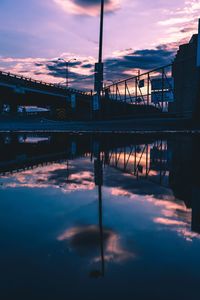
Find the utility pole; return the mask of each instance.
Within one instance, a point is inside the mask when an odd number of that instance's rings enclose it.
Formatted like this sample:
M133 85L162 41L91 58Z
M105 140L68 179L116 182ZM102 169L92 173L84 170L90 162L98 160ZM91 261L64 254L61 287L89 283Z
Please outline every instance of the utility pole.
M102 56L103 40L103 29L104 13L104 0L101 0L101 6L100 21L100 29L99 44L99 64L102 63Z
M100 101L101 93L103 89L103 64L102 60L103 40L103 34L104 8L104 0L101 0L100 20L100 25L99 44L99 52L98 63L95 64L95 80L94 89L96 92L97 93L95 102L96 101L97 102L94 106L93 109L96 110L100 110L101 108Z

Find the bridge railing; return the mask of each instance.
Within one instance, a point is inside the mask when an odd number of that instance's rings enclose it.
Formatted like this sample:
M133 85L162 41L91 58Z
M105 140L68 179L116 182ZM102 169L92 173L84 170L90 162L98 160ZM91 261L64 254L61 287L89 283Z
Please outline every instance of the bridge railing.
M56 84L33 79L31 77L27 77L11 73L10 72L0 71L0 79L7 82L15 81L17 85L21 85L19 84L22 83L26 85L37 85L38 87L41 86L44 88L55 88L67 93L74 93L82 95L90 95L90 92L83 91L72 88L66 88L65 86L55 83Z
M107 100L125 102L134 105L150 105L155 107L163 111L168 111L168 106L170 102L173 102L174 98L174 86L172 74L172 63L159 68L137 75L121 81L116 82L104 88L104 95Z

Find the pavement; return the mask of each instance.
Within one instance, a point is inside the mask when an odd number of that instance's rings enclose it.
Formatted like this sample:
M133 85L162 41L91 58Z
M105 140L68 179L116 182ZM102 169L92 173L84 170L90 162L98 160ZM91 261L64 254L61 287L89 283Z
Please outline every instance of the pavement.
M7 117L0 117L0 132L42 132L65 132L74 133L72 132L81 133L99 132L116 133L148 132L179 131L193 131L187 119L183 119L179 120L172 118L168 118L134 119L121 120L101 121L61 121L51 120L43 118L33 117L24 117L26 118L18 117L9 118Z

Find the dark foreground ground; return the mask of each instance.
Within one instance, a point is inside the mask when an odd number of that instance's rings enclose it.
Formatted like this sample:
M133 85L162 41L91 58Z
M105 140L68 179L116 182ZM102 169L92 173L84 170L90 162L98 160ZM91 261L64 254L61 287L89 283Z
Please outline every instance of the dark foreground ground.
M33 131L42 132L46 131L67 132L100 132L122 132L149 131L156 131L191 130L197 130L198 128L194 127L188 119L182 119L178 120L174 118L167 118L132 119L122 120L100 121L90 121L86 122L82 121L60 121L45 119L47 118L31 117L20 118L18 117L10 118L0 117L0 132L13 131L11 132L20 131Z

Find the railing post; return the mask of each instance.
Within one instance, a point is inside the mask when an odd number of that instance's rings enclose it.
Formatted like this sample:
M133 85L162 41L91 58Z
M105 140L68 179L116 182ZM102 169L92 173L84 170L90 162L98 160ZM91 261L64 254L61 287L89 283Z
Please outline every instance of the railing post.
M126 103L127 93L127 82L125 80L125 94L124 92L125 97L125 101Z
M137 96L138 83L138 79L136 75L135 80L135 103L137 103L137 99L138 95Z
M148 79L147 90L147 105L151 104L150 103L150 75L148 72L147 78L148 76L147 81Z
M164 86L165 88L164 81L164 68L162 68L162 111L163 113L164 101Z
M150 145L146 144L146 179L148 177L148 173L149 167L148 169L149 162L148 158L149 160L149 154L148 156L149 152L149 146Z

